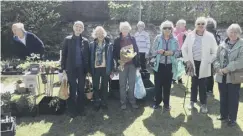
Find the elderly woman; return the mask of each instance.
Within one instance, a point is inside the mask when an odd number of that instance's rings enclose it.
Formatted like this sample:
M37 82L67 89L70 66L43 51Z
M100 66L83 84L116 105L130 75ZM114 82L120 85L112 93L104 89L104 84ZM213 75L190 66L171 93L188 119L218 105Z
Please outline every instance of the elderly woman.
M179 48L180 50L186 37L186 21L183 19L181 19L177 21L175 30L174 31L174 35L177 39L179 44Z
M220 43L220 37L217 33L216 29L217 25L216 21L212 18L208 17L210 18L207 18L207 24L206 29L207 31L212 33L214 36L216 40L218 46ZM211 67L212 68L211 71L211 75L212 76L208 77L207 82L207 92L209 93L213 93L214 80L213 77L213 63Z
M137 45L138 46L140 59L141 69L144 70L146 69L146 61L145 56L147 56L149 52L150 48L150 39L149 35L145 30L144 32L145 27L145 23L141 21L139 21L137 25L138 31L136 32L134 37L135 37Z
M187 107L190 109L194 108L194 103L197 102L197 98L198 88L199 86L199 95L201 106L200 111L203 113L207 113L208 111L206 104L207 104L206 84L206 80L210 75L211 77L211 64L215 58L216 57L217 45L216 41L213 35L209 32L205 30L206 28L206 18L204 17L199 17L195 22L195 29L187 35L187 36L183 45L182 46L182 52L183 58L187 65L187 68L193 70L192 74L191 97L191 101L189 106Z
M107 102L106 102L108 94L108 84L109 76L110 76L113 65L113 55L112 57L113 51L113 47L111 43L109 38L107 37L107 33L103 27L101 26L97 26L93 31L92 36L94 40L90 45L90 53L91 57L90 58L91 70L93 82L94 97L95 101L95 110L99 110L100 107L104 109L107 109ZM98 87L101 86L101 88ZM100 81L101 78L101 83Z
M115 61L116 61L117 66L120 65L119 68L122 64L122 68L119 74L120 94L121 109L124 110L126 109L127 93L126 94L127 85L127 83L129 88L128 93L128 99L134 109L138 108L138 105L136 104L136 100L134 96L135 80L136 74L136 70L140 67L139 60L139 55L137 55L131 59L127 59L131 61L126 61L125 64L120 62L123 57L120 55L122 51L127 50L127 52L129 53L133 52L137 54L139 53L135 38L130 35L131 27L129 23L127 22L121 22L119 27L121 32L118 38L115 39L114 44L113 56ZM126 49L128 48L132 48L132 50L128 50Z
M217 119L224 121L228 121L228 126L232 126L236 125L236 121L239 103L239 93L241 84L239 83L232 83L232 79L231 74L235 72L236 70L243 69L243 39L240 38L240 34L243 32L238 24L231 24L227 30L227 32L228 38L219 46L216 59L214 63L214 67L216 72L216 77L215 79L217 83L218 81L218 86L220 94L220 112L221 116ZM243 75L238 75L241 76Z
M173 33L174 33L174 35L177 39L179 44L179 48L181 51L181 48L186 37L187 32L186 29L186 21L183 19L181 19L177 21L176 26L176 27ZM182 77L179 77L178 83L182 84L183 83L182 81ZM173 80L173 82L174 84L176 80Z
M173 31L173 23L170 21L166 21L161 24L160 28L162 32L162 34L157 35L154 41L154 43L152 49L152 56L156 56L156 60L155 64L153 68L154 69L155 83L155 102L153 106L154 109L157 109L162 101L162 91L163 93L163 97L164 109L166 110L170 110L170 107L171 108L169 103L170 97L171 84L173 75L174 74L176 75L173 70L176 62L176 57L180 57L180 53L178 51L178 46L179 48L178 42L172 33Z
M25 31L24 24L22 23L16 23L12 25L12 29L14 37L13 38L13 47L13 55L21 59L25 60L28 55L29 57L31 53L39 54L42 59L44 52L44 45L42 41L34 34L30 32Z

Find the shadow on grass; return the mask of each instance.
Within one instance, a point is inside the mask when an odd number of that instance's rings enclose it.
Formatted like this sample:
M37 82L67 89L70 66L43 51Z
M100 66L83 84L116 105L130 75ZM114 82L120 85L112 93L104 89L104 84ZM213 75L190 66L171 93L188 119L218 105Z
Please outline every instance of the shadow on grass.
M127 108L128 109L123 111L121 110L120 109L120 104L118 100L109 100L108 110L104 110L100 109L99 111L94 111L93 106L89 104L86 108L86 116L83 117L79 116L73 119L72 119L64 114L64 115L57 116L53 116L47 115L49 116L42 115L35 118L26 118L22 120L21 118L18 123L19 124L30 124L36 122L42 122L40 121L48 122L52 123L52 125L47 133L46 133L41 136L65 136L73 134L73 135L78 136L92 135L98 133L103 133L106 135L119 135L124 136L123 131L127 129L138 117L142 115L144 111L143 107L147 104L143 101L139 102L140 108L138 109L132 109L130 105L128 103Z
M148 118L144 120L143 121L144 126L148 129L149 132L156 136L170 136L180 128L183 123L185 119L185 115L181 113L176 117L171 117L171 116L170 112L167 111L165 112L160 109L156 109L149 118Z
M205 114L198 113L197 109L193 109L191 112L191 115L188 116L187 121L181 126L185 128L186 128L189 134L195 136L213 135L218 136L216 135L230 136L228 135L235 136L240 136L240 133L242 136L242 131L238 125L237 125L234 127L228 127L227 124L218 120L215 120L218 122L213 122L212 118ZM218 123L220 124L220 128L215 129L214 126L215 128L214 124L216 124Z

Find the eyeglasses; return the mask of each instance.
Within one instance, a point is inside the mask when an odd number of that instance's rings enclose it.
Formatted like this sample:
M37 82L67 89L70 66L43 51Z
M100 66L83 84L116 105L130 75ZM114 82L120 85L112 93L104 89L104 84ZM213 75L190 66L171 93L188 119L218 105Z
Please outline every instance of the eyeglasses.
M204 26L206 24L204 23L197 23L197 25L201 25Z
M171 27L163 27L163 30L171 30L173 28Z

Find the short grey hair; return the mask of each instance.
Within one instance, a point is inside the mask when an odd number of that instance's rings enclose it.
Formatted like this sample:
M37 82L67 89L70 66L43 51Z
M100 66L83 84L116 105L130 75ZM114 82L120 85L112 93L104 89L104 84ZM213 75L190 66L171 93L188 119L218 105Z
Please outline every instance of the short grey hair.
M107 36L107 32L105 30L102 26L98 26L93 30L92 35L92 37L95 39L98 37L97 34L98 31L102 31L103 32L103 36L106 37Z
M162 22L160 26L160 30L162 31L165 26L170 26L172 29L173 32L173 23L171 21L167 20L163 22Z
M25 31L24 24L20 22L18 23L14 23L12 26L12 28L15 27L22 30L24 32Z
M129 23L130 22L124 21L126 22L120 22L120 24L119 28L120 32L130 32L132 28L131 27Z
M213 25L216 30L217 24L217 23L213 18L209 17L205 20L207 20L207 26L209 24L213 24Z
M139 21L137 24L137 27L140 27L145 28L145 23L143 21Z
M77 25L81 25L83 28L84 30L84 23L81 21L75 21L73 26Z
M231 24L228 28L226 32L227 32L228 35L231 31L232 31L236 32L239 38L242 32L242 30L239 24Z
M197 27L197 24L201 22L205 24L204 27L206 27L207 23L207 21L205 17L198 17L195 22L195 27Z
M186 26L186 21L183 19L181 19L177 21L176 26L177 26L181 25Z

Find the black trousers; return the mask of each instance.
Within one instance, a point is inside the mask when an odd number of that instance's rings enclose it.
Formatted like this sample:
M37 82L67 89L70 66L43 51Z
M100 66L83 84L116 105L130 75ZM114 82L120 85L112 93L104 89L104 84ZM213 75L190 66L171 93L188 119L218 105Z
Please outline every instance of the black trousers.
M206 87L207 83L206 85L207 78L203 78L199 79L198 76L199 78L199 72L201 61L194 61L195 67L196 76L193 76L192 78L191 93L191 101L193 102L197 102L198 87L199 89L199 95L200 103L202 104L206 104L207 98L206 89L207 89Z
M226 76L224 76L223 81L222 83L218 83L218 86L220 94L220 113L222 117L228 118L233 121L236 121L238 110L239 102L239 98L240 84L236 84L226 83Z
M213 91L214 82L213 71L213 65L211 65L211 76L207 78L207 92L212 91Z
M169 106L170 94L172 78L172 64L166 64L168 65L162 64L160 63L159 65L158 72L156 72L154 73L155 77L155 99L156 97L155 104L158 105L163 101L161 100L163 100L164 106ZM162 97L162 92L163 94L163 98Z
M77 67L77 68L67 71L68 82L69 84L69 89L70 93L69 98L67 101L68 108L69 112L75 113L76 112L83 112L84 110L84 98L85 100L84 94L85 82L85 78L84 69L81 67Z
M140 57L140 59L141 69L144 70L146 69L146 64L145 53L139 53Z
M93 85L94 93L95 105L97 106L101 104L101 103L103 104L107 104L108 90L108 83L109 77L106 73L106 69L105 67L103 68L95 68L95 72L93 76ZM100 81L101 78L101 83ZM101 89L100 87L101 85Z

